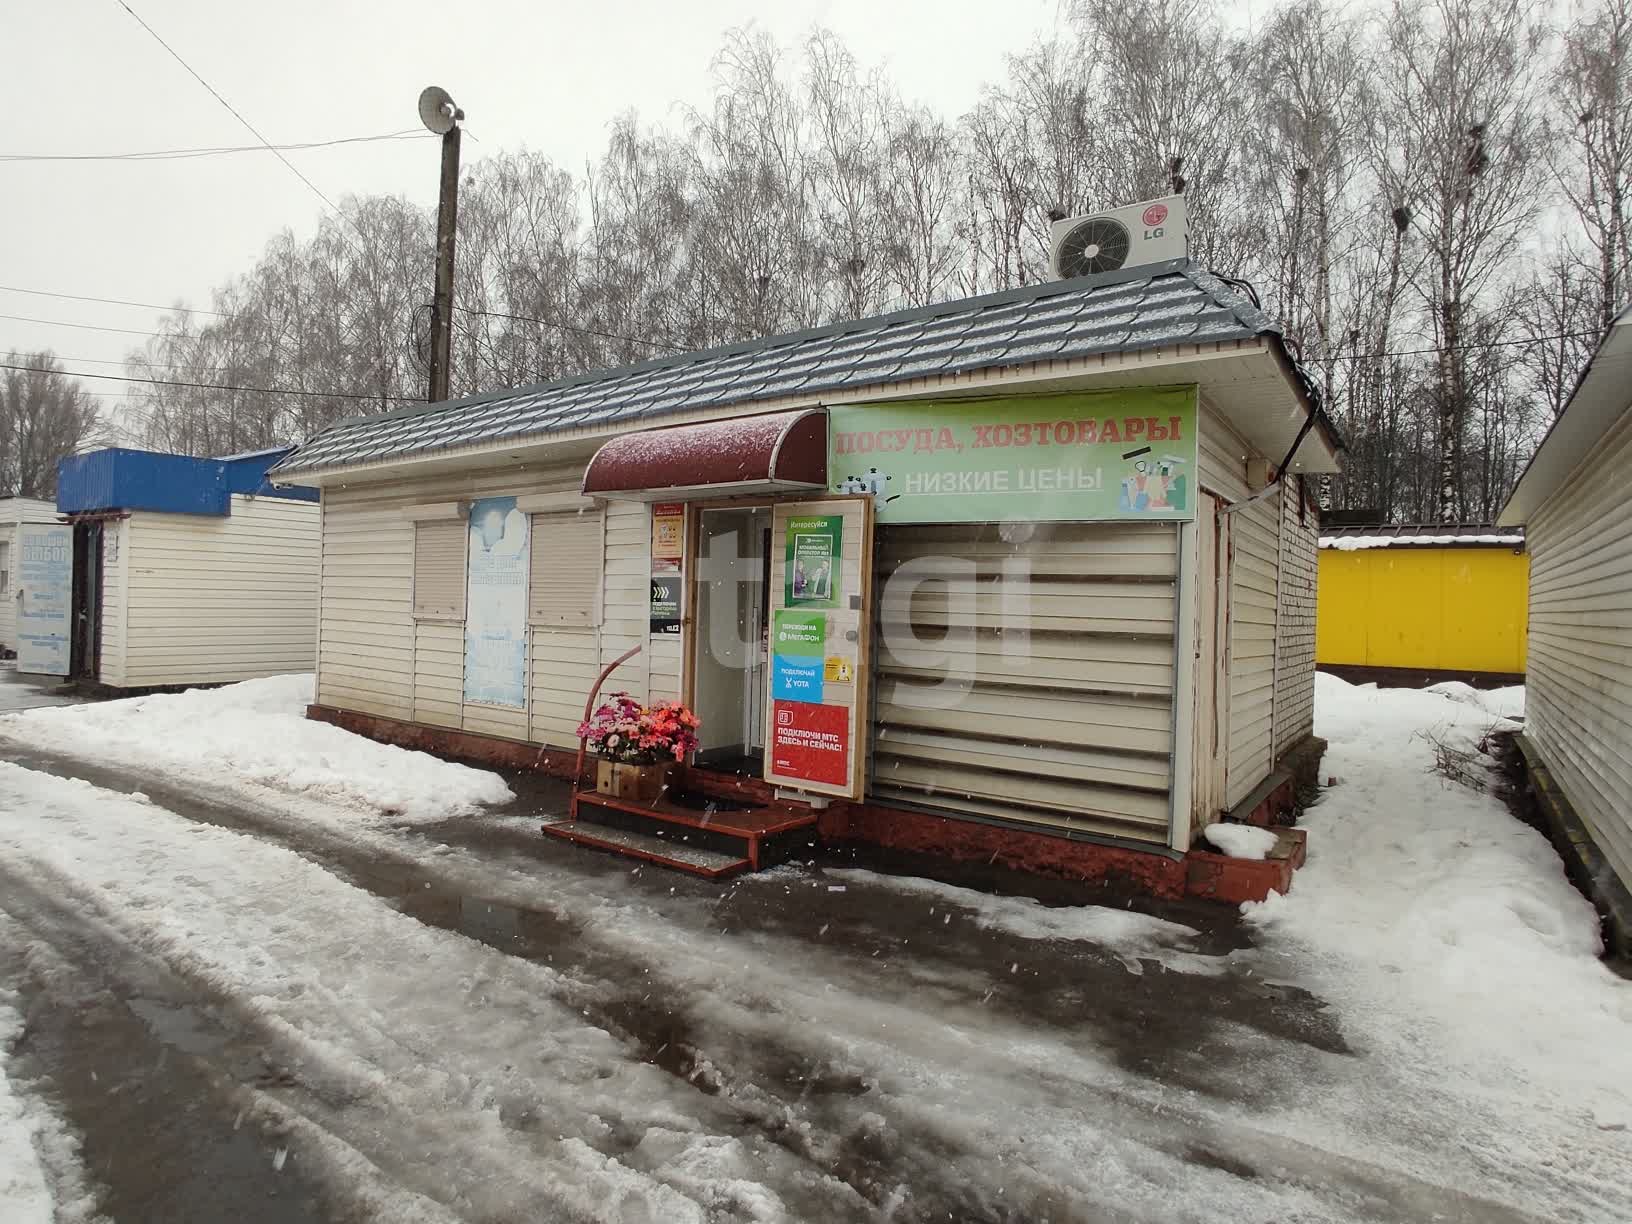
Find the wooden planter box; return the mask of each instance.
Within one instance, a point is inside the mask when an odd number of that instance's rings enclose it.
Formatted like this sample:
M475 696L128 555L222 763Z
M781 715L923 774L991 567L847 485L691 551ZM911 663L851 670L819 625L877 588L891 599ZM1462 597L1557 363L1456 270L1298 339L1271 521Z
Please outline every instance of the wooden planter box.
M654 801L661 793L668 781L670 767L667 763L635 764L600 760L597 764L597 792L608 796L636 802L647 803Z

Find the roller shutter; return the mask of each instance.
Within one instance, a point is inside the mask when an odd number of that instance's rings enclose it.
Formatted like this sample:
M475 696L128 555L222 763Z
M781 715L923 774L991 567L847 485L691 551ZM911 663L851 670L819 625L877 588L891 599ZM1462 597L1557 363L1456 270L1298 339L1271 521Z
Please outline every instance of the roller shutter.
M872 793L879 801L1051 828L1162 843L1168 838L1177 549L1175 525L1059 523L881 528L876 552L879 614Z
M415 618L437 618L463 621L465 612L467 524L463 518L454 520L418 522L414 528L413 611Z

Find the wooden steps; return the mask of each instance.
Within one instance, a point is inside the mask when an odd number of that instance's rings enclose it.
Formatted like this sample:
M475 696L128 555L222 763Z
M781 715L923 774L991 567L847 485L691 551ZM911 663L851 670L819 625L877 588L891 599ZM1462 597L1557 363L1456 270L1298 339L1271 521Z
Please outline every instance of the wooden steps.
M542 825L542 832L549 836L717 880L753 868L750 860L637 832L600 825L587 821L564 820Z
M542 825L543 834L714 879L772 864L807 843L818 821L814 811L781 803L738 810L707 812L662 798L645 804L589 791L578 791L572 796L568 819Z

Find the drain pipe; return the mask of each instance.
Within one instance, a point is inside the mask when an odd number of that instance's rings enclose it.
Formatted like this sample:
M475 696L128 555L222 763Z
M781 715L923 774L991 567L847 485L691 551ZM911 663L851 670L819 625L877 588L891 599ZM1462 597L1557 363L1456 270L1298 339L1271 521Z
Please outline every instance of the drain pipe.
M583 722L587 723L591 717L595 703L602 686L613 671L640 652L643 648L641 644L637 644L602 669L591 690L584 708ZM574 790L578 789L583 781L583 772L587 751L587 739L580 735L578 750L572 782Z
M1311 410L1282 462L1276 470L1276 477L1262 489L1241 500L1224 507L1219 513L1223 515L1232 514L1267 498L1279 488L1294 456L1315 423L1315 412Z

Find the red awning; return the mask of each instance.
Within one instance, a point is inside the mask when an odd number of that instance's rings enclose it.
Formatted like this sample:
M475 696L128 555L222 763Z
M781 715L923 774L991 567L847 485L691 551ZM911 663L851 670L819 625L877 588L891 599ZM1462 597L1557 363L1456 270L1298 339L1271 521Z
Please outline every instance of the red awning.
M825 489L827 481L827 410L815 408L790 412L744 417L643 431L614 438L600 447L585 471L582 490L585 495L628 500L658 500L676 497Z

